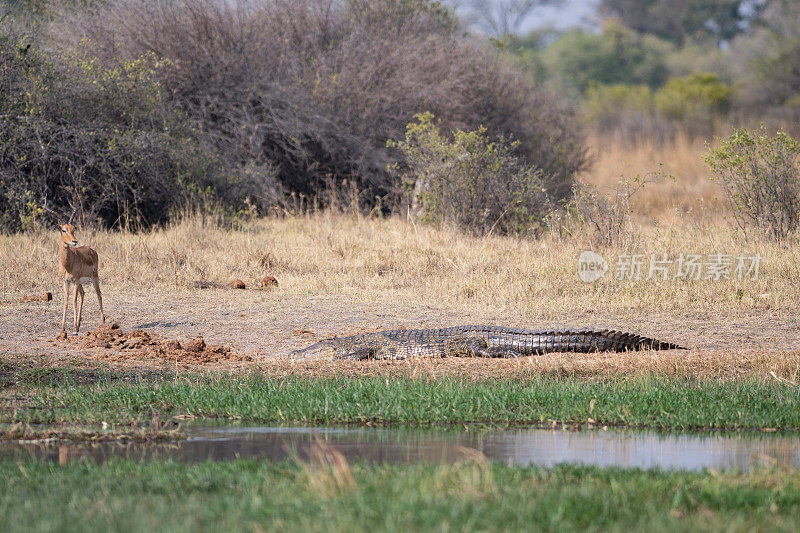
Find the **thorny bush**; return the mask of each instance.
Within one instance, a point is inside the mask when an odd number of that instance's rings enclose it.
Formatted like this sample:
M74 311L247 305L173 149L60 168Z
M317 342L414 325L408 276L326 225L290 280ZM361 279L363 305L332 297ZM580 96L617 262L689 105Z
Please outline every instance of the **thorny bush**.
M734 217L741 229L755 228L770 239L783 240L791 233L797 230L800 219L800 144L783 131L778 131L774 137L769 135L763 125L759 130L738 129L716 149L709 149L706 162L716 175L732 206Z
M215 156L201 148L190 125L166 105L158 75L169 63L148 53L133 59L100 64L82 54L48 53L24 38L9 32L0 32L0 229L13 231L32 227L37 217L42 218L45 197L49 207L65 215L77 210L79 224L142 226L166 221L171 212L192 203L213 190L213 194L239 196L236 185L224 178Z
M559 199L570 194L572 176L586 165L585 148L571 113L553 96L537 86L489 44L464 35L451 11L430 0L268 0L256 3L243 0L113 0L65 17L57 34L60 45L73 49L81 37L87 39L100 63L134 59L148 53L170 61L171 68L160 71L159 79L171 101L197 125L206 144L234 167L247 164L278 171L271 182L268 173L257 173L271 200L293 192L326 204L333 196L354 185L360 192L361 208L401 206L403 189L400 176L391 170L394 163L402 163L402 153L387 146L387 139L402 139L406 124L419 112L430 111L441 119L444 130L474 130L484 124L487 136L515 138L514 155L543 171L550 194Z

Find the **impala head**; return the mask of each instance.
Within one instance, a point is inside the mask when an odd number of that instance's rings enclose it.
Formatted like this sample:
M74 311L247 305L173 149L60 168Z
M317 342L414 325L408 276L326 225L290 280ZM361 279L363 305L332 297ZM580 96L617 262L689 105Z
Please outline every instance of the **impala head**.
M60 241L64 247L77 247L78 242L74 235L75 229L73 225L71 224L78 209L74 208L66 224L59 214L48 207L47 202L47 194L45 194L43 208L44 211L50 213L58 222L57 226L60 231Z
M67 223L68 224L61 224L58 226L60 230L61 235L60 239L62 244L66 247L76 247L78 244L77 240L74 235L75 228L71 224Z

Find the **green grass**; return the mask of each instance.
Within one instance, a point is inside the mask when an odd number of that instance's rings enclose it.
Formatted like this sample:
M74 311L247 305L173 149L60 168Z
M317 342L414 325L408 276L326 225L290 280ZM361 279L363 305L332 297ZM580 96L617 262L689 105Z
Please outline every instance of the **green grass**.
M273 464L247 460L189 465L158 461L140 464L122 460L99 465L86 462L61 465L37 462L16 462L0 460L0 525L7 531L245 531L274 530L311 531L579 530L646 531L713 530L723 531L796 530L800 525L800 475L796 472L760 471L747 474L666 472L565 466L548 469L464 462L450 465L315 467L290 463Z
M25 395L27 409L0 409L0 422L50 423L54 422L119 423L150 419L154 413L222 417L274 423L366 423L404 425L475 423L506 425L541 423L585 423L592 418L596 424L621 425L669 429L728 428L800 429L800 390L778 383L752 380L726 381L662 378L646 378L622 381L589 381L572 378L542 378L525 381L471 381L446 378L433 381L404 378L267 378L259 376L185 376L176 378L123 381L101 378L93 384L78 384L62 380L56 385L34 385Z
M326 466L246 460L186 465L160 460L139 463L118 458L102 465L83 460L63 465L19 459L0 459L0 531L74 531L97 530L134 531L284 531L601 530L671 531L690 530L797 530L800 526L800 471L756 469L750 472L667 472L569 466L553 467L513 467L476 460L442 465L348 465L329 449ZM4 388L0 388L0 433L29 432L24 423L57 423L57 427L108 422L112 428L165 430L165 416L178 413L276 423L373 423L403 425L474 423L501 425L560 422L639 426L666 429L705 428L800 428L800 391L778 383L752 380L728 381L664 378L600 381L558 377L522 381L490 380L479 382L449 377L432 381L406 378L267 378L262 376L122 375L65 368L44 371L16 368L7 373Z

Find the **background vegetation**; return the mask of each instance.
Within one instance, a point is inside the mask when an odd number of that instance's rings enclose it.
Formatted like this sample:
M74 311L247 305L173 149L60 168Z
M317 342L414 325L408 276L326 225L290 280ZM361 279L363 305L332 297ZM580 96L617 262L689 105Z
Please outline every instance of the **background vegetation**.
M527 234L538 231L549 211L569 209L575 182L590 165L585 135L600 154L618 144L630 147L712 141L739 127L753 128L763 122L768 134L780 128L797 137L800 114L800 6L788 0L737 0L601 1L597 29L541 30L521 36L522 21L540 1L460 2L470 15L461 21L448 4L427 0L267 0L255 4L243 1L87 0L2 1L0 31L0 227L6 230L30 229L41 216L44 201L66 215L77 209L83 224L141 227L161 224L188 210L220 210L228 215L295 211L345 205L362 212L409 214L423 221L455 224L470 231ZM437 139L425 145L406 136L424 112L436 117ZM694 149L696 173L705 157ZM791 215L786 236L796 228Z
M667 140L679 132L707 137L728 124L749 125L764 120L782 125L790 124L796 134L800 105L796 95L800 80L797 67L800 9L796 2L780 0L684 0L654 1L602 0L599 13L607 16L598 34L584 29L557 34L541 30L526 37L507 37L509 45L524 64L531 65L537 79L569 96L582 108L588 127L604 134L617 133L627 142L634 142L644 135Z
M246 198L259 209L330 205L342 191L358 191L357 206L387 212L404 204L400 175L391 168L404 157L386 141L400 138L416 112L433 112L447 129L485 127L487 136L513 139L512 156L543 175L555 200L568 195L574 174L585 166L584 146L569 111L487 42L463 35L450 11L429 0L399 1L272 0L257 4L211 0L170 2L159 0L116 0L62 10L37 34L4 30L2 68L8 81L2 94L4 151L0 160L7 211L28 210L3 222L6 229L22 228L47 194L52 205L65 212L79 203L93 206L88 220L98 216L107 226L131 219L138 225L163 222L171 209L210 200L236 211ZM80 149L70 147L81 134L53 127L90 129ZM36 147L75 152L68 162ZM26 148L20 139L33 139Z

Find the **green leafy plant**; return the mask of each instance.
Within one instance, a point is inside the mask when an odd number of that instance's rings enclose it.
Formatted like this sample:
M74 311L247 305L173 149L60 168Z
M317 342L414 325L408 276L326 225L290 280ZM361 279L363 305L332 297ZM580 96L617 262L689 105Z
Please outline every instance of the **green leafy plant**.
M706 73L698 73L683 77L672 78L654 95L655 108L668 119L680 121L691 130L709 131L713 127L715 118L722 115L729 110L734 89L719 79L718 75Z
M397 164L392 168L401 174L407 192L411 213L424 222L437 224L452 223L462 228L479 233L526 234L537 230L550 204L550 199L544 186L541 170L523 162L512 153L518 143L502 139L491 141L484 126L472 131L455 130L451 135L442 132L431 113L415 114L416 121L408 124L404 141L390 141L388 145L401 151L406 161L402 171Z
M667 125L657 123L655 118L652 89L646 85L598 85L594 84L586 90L582 105L583 113L587 123L602 132L613 132L621 138L624 132L632 143L645 136L655 137L658 131L667 131Z
M800 166L797 161L800 156L800 143L781 130L771 137L763 125L758 130L738 129L726 140L722 141L719 148L709 150L705 160L716 175L731 204L736 222L742 230L754 227L769 238L783 240L791 233L797 230L800 219Z
M629 84L634 85L646 85L653 88L661 86L666 80L668 73L666 59L672 48L671 44L652 36L642 36L613 20L607 22L600 34L577 31L566 32L542 52L542 58L550 76L561 91L582 93L593 85Z

